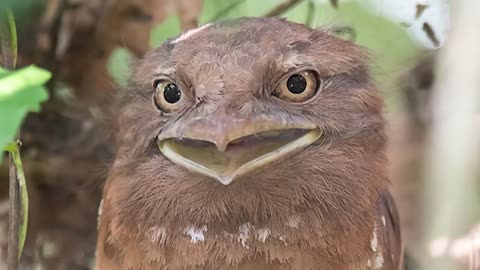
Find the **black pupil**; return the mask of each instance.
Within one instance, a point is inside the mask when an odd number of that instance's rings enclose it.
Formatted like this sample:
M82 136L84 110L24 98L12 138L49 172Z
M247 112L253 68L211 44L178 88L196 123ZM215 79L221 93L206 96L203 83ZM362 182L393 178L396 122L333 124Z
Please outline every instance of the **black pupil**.
M175 103L179 101L181 96L181 93L178 88L176 84L170 83L164 87L163 93L165 100L169 103Z
M306 80L303 76L299 74L295 74L290 77L289 78L287 81L287 87L289 91L295 94L299 94L305 91L307 85L307 81Z

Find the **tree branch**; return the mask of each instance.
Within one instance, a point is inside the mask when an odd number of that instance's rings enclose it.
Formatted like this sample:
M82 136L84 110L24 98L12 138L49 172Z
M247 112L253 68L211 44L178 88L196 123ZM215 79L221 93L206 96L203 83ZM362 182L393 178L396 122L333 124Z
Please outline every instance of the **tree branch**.
M291 8L292 8L296 5L302 2L304 0L286 0L264 15L266 17L274 17L278 16L282 14Z
M240 0L236 2L235 2L228 6L224 9L219 12L212 18L208 21L214 22L221 19L223 16L229 12L245 2L245 0Z
M13 154L10 151L9 156L9 200L10 204L9 211L9 228L8 249L7 260L8 270L18 270L19 246L19 233L18 229L20 225L20 200L19 183L17 177Z

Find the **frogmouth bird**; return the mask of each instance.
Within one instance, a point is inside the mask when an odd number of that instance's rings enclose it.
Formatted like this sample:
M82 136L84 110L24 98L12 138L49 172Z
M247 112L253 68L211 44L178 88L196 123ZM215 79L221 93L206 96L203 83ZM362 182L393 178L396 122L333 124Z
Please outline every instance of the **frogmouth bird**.
M242 270L399 269L402 262L402 249L397 212L389 194L385 150L386 138L382 113L383 101L369 73L367 52L350 41L338 38L327 29L314 29L278 18L243 18L235 20L208 24L172 39L147 54L135 67L128 89L120 102L116 132L118 147L104 190L97 247L97 264L99 270L133 269L137 270L216 269Z

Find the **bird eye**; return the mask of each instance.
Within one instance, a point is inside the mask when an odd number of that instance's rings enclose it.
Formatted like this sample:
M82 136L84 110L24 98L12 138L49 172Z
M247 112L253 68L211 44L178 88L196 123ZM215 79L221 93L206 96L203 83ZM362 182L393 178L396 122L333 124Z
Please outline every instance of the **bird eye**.
M317 93L317 89L318 85L316 76L313 71L305 71L298 73L294 74L285 79L283 79L272 94L284 100L292 102L302 102L306 101L311 98Z
M155 82L155 92L154 97L155 103L159 109L167 113L172 112L178 109L178 104L182 97L182 93L179 87L175 84L169 81L165 80L160 80Z

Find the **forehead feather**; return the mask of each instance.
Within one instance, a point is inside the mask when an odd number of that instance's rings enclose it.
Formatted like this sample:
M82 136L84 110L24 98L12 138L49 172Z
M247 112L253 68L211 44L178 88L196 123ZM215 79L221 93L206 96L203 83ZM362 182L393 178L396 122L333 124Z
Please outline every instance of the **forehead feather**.
M183 69L183 72L192 73L196 71L203 70L202 66L216 67L220 70L231 68L250 68L254 65L265 63L275 62L280 68L285 70L304 65L314 66L324 74L329 75L344 72L348 73L356 67L363 64L368 57L366 52L352 43L335 37L320 29L312 29L306 26L277 18L243 18L234 20L209 24L190 31L164 44L147 55L137 68L136 79L144 79L153 72L163 71L174 68Z

